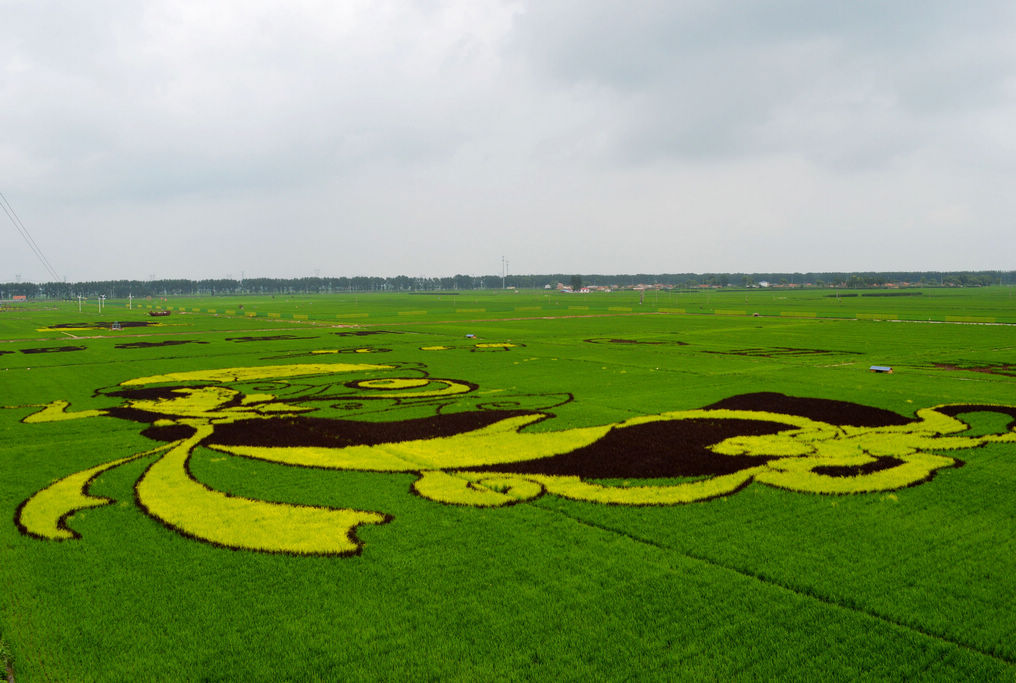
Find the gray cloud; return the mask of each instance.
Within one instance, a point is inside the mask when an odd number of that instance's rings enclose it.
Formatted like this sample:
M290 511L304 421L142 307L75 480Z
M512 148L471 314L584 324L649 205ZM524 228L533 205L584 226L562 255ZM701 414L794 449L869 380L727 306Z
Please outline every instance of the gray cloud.
M5 192L52 261L69 278L265 274L443 274L496 271L503 253L518 271L697 271L1012 267L1003 256L1016 248L1007 223L1016 203L1007 190L1013 178L1016 16L1008 3L760 2L404 2L182 3L169 2L19 3L7 7L0 31L0 162ZM27 248L0 252L0 279L45 277ZM871 250L873 240L893 248Z
M975 9L950 3L831 3L781 2L639 3L634 9L611 2L539 3L521 19L513 46L528 59L535 74L564 89L581 83L598 95L589 105L617 109L620 122L611 148L618 159L650 160L797 152L819 163L850 167L883 163L922 144L934 144L940 117L991 107L1012 108L1011 84L1014 75L1013 10L1008 3L981 4Z

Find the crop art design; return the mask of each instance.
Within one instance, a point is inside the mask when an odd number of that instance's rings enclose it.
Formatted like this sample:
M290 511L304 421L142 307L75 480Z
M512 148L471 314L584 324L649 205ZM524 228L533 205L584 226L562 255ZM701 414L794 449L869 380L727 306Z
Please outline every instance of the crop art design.
M114 321L92 321L88 322L68 323L55 324L44 328L39 329L39 331L50 331L57 330L66 332L77 331L109 330ZM141 321L118 321L121 328L162 326L162 323Z
M14 519L22 533L39 539L62 540L80 538L72 526L74 512L114 502L88 492L93 481L108 470L142 458L151 462L133 487L137 507L164 526L191 538L231 549L313 555L354 555L362 551L356 528L392 521L385 511L305 505L253 499L214 489L195 477L189 464L199 447L234 457L326 470L416 474L411 492L439 503L497 508L552 495L583 502L630 505L677 505L731 495L753 482L787 490L817 494L844 494L894 490L930 480L938 470L963 463L940 452L1016 441L1016 406L953 404L919 409L914 418L853 403L763 393L739 395L699 409L662 412L608 424L554 430L534 424L554 418L550 410L573 400L570 394L510 394L462 380L431 377L423 365L403 363L306 363L182 372L131 379L95 392L117 402L109 408L70 411L67 401L53 400L22 420L28 424L106 417L147 424L141 434L162 445L70 474L38 491L19 506ZM1013 417L1003 434L963 435L970 427L956 416L975 411L996 411Z

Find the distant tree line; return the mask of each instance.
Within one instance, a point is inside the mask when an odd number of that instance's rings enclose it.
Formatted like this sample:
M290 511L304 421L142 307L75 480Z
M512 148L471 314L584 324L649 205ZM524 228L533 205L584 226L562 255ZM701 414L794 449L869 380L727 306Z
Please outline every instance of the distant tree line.
M707 286L722 287L750 287L765 283L776 286L841 287L853 288L882 287L890 284L920 287L980 286L1016 283L1016 271L958 271L954 272L871 272L777 273L592 274L496 275L473 276L460 274L449 277L413 277L402 275L391 277L333 277L214 279L191 280L187 279L119 280L72 282L0 282L0 300L24 295L29 298L66 299L104 295L110 298L208 295L340 293L345 292L416 292L489 290L510 287L525 289L553 288L559 283L570 285L629 287L636 285L661 285L683 288Z

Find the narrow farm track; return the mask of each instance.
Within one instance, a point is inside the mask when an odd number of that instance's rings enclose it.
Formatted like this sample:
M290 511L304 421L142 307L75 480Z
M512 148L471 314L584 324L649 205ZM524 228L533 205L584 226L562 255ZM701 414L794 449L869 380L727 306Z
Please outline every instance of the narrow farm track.
M830 596L819 594L746 568L729 565L703 555L692 553L606 525L593 522L567 513L561 510L537 506L544 512L569 519L580 525L622 537L639 544L679 555L689 560L711 566L767 585L828 606L867 617L896 628L957 647L961 648L1006 664L1016 665L1016 657L988 651L975 645L901 621L874 611L846 604Z

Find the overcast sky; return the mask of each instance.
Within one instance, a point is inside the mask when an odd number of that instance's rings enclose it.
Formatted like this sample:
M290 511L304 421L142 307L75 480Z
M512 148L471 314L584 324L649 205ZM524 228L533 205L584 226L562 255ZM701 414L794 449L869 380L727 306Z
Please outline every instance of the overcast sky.
M1016 247L1016 2L683 0L633 3L592 0L343 2L0 1L0 188L60 276L69 280L169 277L499 274L503 255L512 273L1015 269ZM50 279L47 271L1 212L0 281Z

